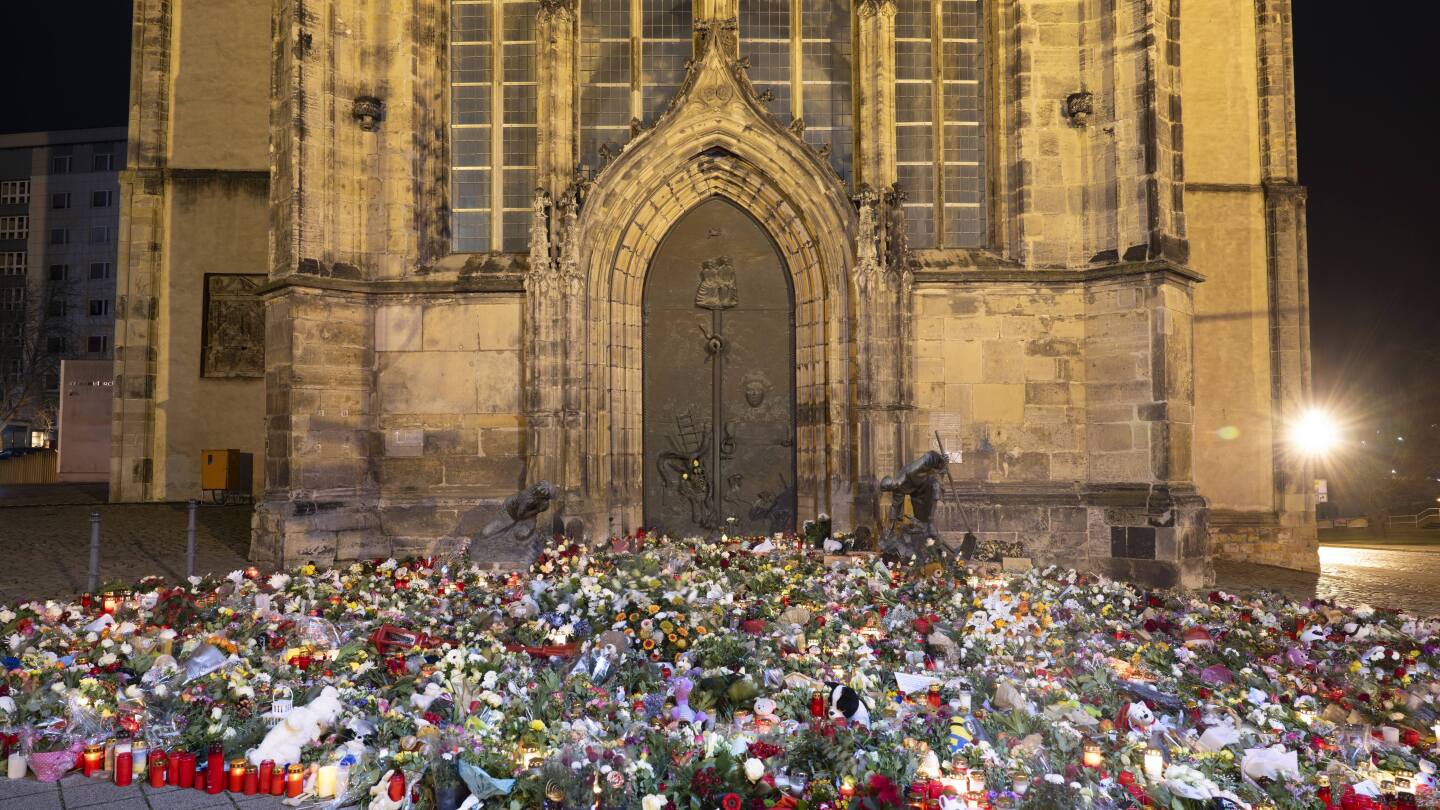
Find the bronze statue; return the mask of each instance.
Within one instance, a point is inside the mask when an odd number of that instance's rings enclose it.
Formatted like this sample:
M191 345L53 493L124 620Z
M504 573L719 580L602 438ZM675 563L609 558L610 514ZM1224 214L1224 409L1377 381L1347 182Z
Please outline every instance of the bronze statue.
M933 515L941 493L940 476L947 470L947 457L936 451L929 451L902 469L897 476L888 476L881 480L880 489L892 495L889 517L883 529L880 541L880 551L908 561L912 558L918 563L940 560L946 550L933 524ZM905 501L908 496L911 504L913 520L905 516Z
M507 549L524 546L530 560L534 560L539 554L547 538L543 532L537 531L536 524L538 516L549 509L551 502L558 494L557 488L548 481L542 481L507 498L503 504L502 513L484 527L476 541L470 544L469 555L472 562L484 562L478 558L493 551L498 545Z

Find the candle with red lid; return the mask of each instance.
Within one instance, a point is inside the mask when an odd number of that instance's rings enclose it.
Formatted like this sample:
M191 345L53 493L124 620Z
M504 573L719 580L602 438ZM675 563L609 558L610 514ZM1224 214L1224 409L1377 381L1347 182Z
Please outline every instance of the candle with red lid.
M128 786L132 783L133 773L133 766L132 753L128 751L117 753L115 760L115 769L114 780L116 785L121 787Z

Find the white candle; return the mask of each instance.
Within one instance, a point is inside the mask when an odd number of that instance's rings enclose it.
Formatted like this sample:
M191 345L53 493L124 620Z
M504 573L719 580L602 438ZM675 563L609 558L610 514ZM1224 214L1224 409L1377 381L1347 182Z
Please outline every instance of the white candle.
M1149 780L1157 782L1163 777L1164 769L1164 763L1163 752L1157 748L1149 748L1144 755L1144 770L1146 775Z
M23 779L27 773L28 763L24 753L16 752L9 755L8 762L8 769L7 774L10 779Z
M332 798L336 793L338 767L334 765L324 765L317 770L315 780L315 790L318 798Z

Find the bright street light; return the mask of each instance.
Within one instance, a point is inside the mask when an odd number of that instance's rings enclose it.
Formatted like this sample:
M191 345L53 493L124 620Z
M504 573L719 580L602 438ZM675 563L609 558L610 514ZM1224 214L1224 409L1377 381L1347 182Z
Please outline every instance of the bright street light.
M1339 441L1339 429L1332 416L1317 408L1312 408L1303 413L1290 427L1290 443L1301 453L1311 456L1323 456L1336 447Z

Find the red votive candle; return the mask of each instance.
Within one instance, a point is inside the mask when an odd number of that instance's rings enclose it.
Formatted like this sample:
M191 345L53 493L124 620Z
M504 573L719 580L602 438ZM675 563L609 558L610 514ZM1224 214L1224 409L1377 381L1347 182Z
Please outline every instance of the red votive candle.
M226 770L222 760L222 764L217 768L207 763L204 781L204 790L209 794L218 794L224 791L226 784Z
M391 777L388 788L388 796L393 801L399 801L404 798L406 787L404 772L396 770Z
M247 765L244 772L242 790L244 795L256 795L258 791L258 770L256 766L252 765Z
M205 757L201 755L196 755L194 762L194 771L193 788L202 792L206 790L207 768L207 763Z
M229 792L238 793L242 791L243 786L246 762L243 758L239 758L231 760L229 772L228 787Z
M166 754L163 750L156 750L150 753L150 760L148 764L148 780L151 788L160 788L166 784L167 772L171 766Z
M286 766L280 763L272 775L270 795L277 796L283 796L285 792L286 779L285 778Z
M132 783L133 769L133 755L129 751L116 754L114 781L116 785L121 787L128 786Z
M304 766L297 764L288 765L286 780L286 796L291 798L298 797L301 793L303 789L304 775Z
M271 787L272 774L274 767L274 762L270 760L261 761L258 771L258 783L257 787L260 794L271 794Z
M189 788L193 787L196 771L196 758L194 754L189 752L179 752L172 758L172 762L176 763L175 770L175 777L171 780L171 784L183 788Z

